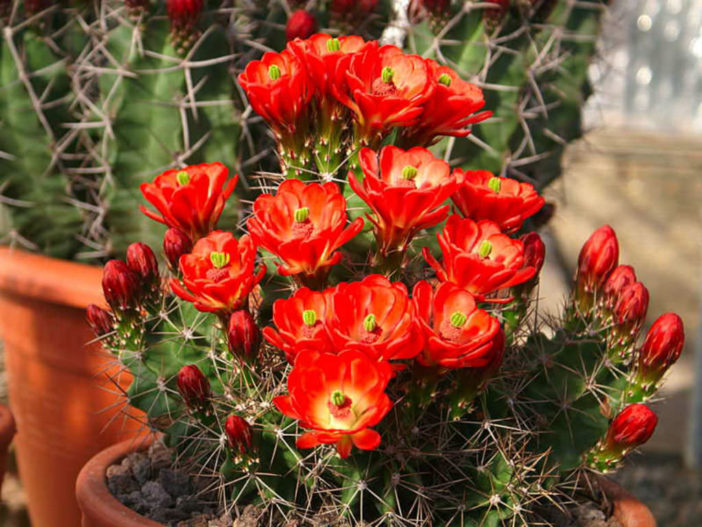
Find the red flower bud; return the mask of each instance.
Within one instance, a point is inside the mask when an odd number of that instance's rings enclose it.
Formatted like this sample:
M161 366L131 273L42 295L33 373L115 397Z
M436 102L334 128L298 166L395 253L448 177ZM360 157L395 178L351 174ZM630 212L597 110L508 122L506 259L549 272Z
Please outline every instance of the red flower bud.
M105 298L114 311L118 312L136 307L140 299L140 281L138 276L134 272L130 270L126 263L120 260L111 260L104 266L102 282L102 286Z
M286 27L286 36L287 40L293 40L297 38L302 39L307 39L315 33L317 29L317 22L314 16L307 11L302 9L294 11L288 20Z
M230 415L225 422L225 432L229 445L237 454L244 455L248 453L251 449L252 443L252 435L251 426L246 420L239 416L235 415Z
M171 22L171 29L173 33L186 32L190 32L197 22L203 9L203 0L167 0L167 10L169 18Z
M188 235L181 230L176 228L170 228L164 236L163 243L163 247L164 253L168 261L170 267L174 272L178 270L179 259L184 254L191 253L193 245Z
M522 236L520 239L524 245L524 265L528 267L532 267L536 269L536 275L538 275L542 269L545 258L545 246L543 240L537 233L532 232Z
M614 322L618 326L617 330L624 339L630 338L638 332L644 322L649 302L649 293L646 287L640 282L636 282L627 286L620 292L614 307Z
M233 355L241 358L246 361L252 361L256 359L261 342L261 332L256 324L252 315L247 310L238 310L231 315L228 328L228 334L229 350Z
M658 421L656 414L647 406L643 404L631 404L619 413L610 424L605 442L605 447L608 452L622 454L626 451L641 445L648 441L652 435L654 431Z
M493 32L503 20L507 14L509 9L510 0L488 0L488 2L495 4L495 7L488 7L483 10L483 21L488 32Z
M596 230L584 244L579 255L576 282L576 293L581 309L588 310L592 307L593 294L600 290L611 272L617 266L619 251L617 238L614 231L608 224Z
M681 354L684 344L684 329L682 319L675 313L666 313L657 319L649 330L639 355L637 375L640 383L650 385L655 385L669 368L677 361Z
M131 243L127 250L127 267L140 277L142 284L149 285L158 284L159 278L159 274L158 263L152 249L147 245L141 242Z
M113 331L114 327L114 317L110 312L94 304L91 304L87 307L86 311L88 322L91 327L97 336L101 337Z
M177 380L178 389L183 399L188 407L196 408L205 406L211 396L209 381L198 367L194 365L187 365L182 367L178 373Z
M636 282L636 276L633 267L626 265L619 265L611 272L606 281L603 288L603 292L605 307L611 310L614 306L619 296L624 289L626 287Z

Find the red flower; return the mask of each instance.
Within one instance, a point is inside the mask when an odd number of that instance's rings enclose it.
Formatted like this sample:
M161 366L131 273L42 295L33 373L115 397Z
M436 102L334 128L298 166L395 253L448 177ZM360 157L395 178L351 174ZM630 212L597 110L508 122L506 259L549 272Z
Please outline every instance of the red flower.
M444 220L448 212L449 205L442 205L456 189L455 179L451 175L448 163L435 157L430 151L419 147L405 151L393 146L385 146L380 153L380 162L376 152L368 148L361 150L359 159L364 175L363 183L359 183L353 173L349 173L349 184L353 189L369 206L376 215L367 217L374 225L380 251L384 255L394 251L404 252L408 244L418 231L435 225Z
M626 451L641 445L648 441L652 435L654 431L658 421L656 414L647 406L643 404L631 404L625 408L614 418L609 427L605 442L607 450L613 453L623 454Z
M415 314L415 308L408 295L405 285L398 282L392 283L383 275L369 275L360 282L342 283L338 285L331 298L332 311L328 315L328 327L333 344L337 350L352 348L361 350L375 360L393 360L413 358L421 351L423 345L421 328Z
M471 132L466 128L490 117L493 113L486 111L476 114L485 104L482 90L475 85L461 79L455 71L449 67L440 65L431 59L426 59L430 77L433 81L434 87L431 95L423 105L423 111L419 120L414 126L403 131L403 144L422 145L428 146L436 142L439 136L446 136L465 137Z
M542 208L545 202L544 198L539 195L529 183L522 183L510 178L497 177L487 171L464 171L456 168L455 173L458 184L457 192L453 195L453 200L457 207L463 215L476 221L483 220L491 220L498 224L503 231L509 233L520 229L524 221Z
M246 309L241 309L234 312L230 317L227 334L228 338L228 346L231 353L235 356L250 362L256 359L260 347L261 339L261 332L256 323L252 315Z
M416 359L425 366L438 365L445 368L484 367L493 361L493 341L500 330L500 325L497 319L477 307L473 295L450 282L440 284L435 291L427 281L421 281L414 288L413 297L426 339L423 352Z
M239 75L238 79L247 96L250 103L254 110L265 119L274 130L280 134L293 134L300 128L300 124L304 117L304 113L313 94L303 62L296 56L288 50L284 50L280 53L266 52L262 59L249 62L244 72Z
M290 298L276 300L273 305L273 320L277 330L267 326L263 330L264 337L273 345L284 351L289 362L294 363L296 355L302 350L309 349L321 352L332 351L332 345L325 326L331 309L330 302L334 289L330 288L321 293L304 287L297 290Z
M210 387L210 383L200 369L195 365L186 365L179 370L177 378L177 387L183 399L188 407L201 408L207 404L211 396Z
M314 183L306 184L296 179L290 179L283 182L278 188L276 195L264 194L257 198L253 207L253 215L248 222L248 228L255 243L261 246L279 257L284 263L278 266L279 273L286 276L301 274L309 278L325 278L330 267L340 262L342 255L337 250L360 232L363 226L363 221L360 217L347 226L346 201L336 184L331 182L323 184Z
M608 224L596 230L584 244L579 254L576 284L576 294L582 309L586 310L591 307L593 297L595 292L601 289L610 273L617 265L619 252L618 243L615 232Z
M307 351L300 354L288 379L289 395L274 398L273 403L284 415L300 420L301 426L312 430L301 435L296 442L298 448L312 448L320 444L335 444L341 458L347 458L353 445L364 450L373 450L379 446L381 438L378 432L369 428L379 423L392 407L392 403L385 393L385 389L392 375L392 370L387 363L377 362L359 351L349 350L337 355Z
M297 38L306 39L316 32L317 22L314 16L304 9L299 9L292 13L286 25L286 36L287 40L292 40Z
M174 293L185 300L193 303L196 309L206 312L231 313L245 306L248 295L252 289L265 275L265 267L255 274L256 249L250 237L244 234L238 241L230 232L214 231L206 237L201 239L195 244L192 253L183 255L180 260L180 267L183 283L176 279L171 279L171 287Z
M666 313L656 320L648 332L643 345L639 353L637 375L640 383L649 386L655 386L665 373L679 358L682 352L685 339L683 322L676 313Z
M365 47L361 52L346 55L339 60L337 68L337 83L333 88L337 99L354 113L359 126L360 136L367 140L395 126L406 126L416 123L422 111L422 105L432 93L434 84L430 79L427 63L420 56L404 54L401 49L390 45L379 47L374 45Z
M252 434L251 425L244 419L237 415L230 415L225 422L224 428L228 443L231 449L239 456L244 456L251 451L252 443Z
M216 226L226 201L232 193L238 179L237 174L225 184L229 170L221 163L212 163L188 166L183 169L171 169L164 172L151 183L144 183L139 187L146 200L156 208L160 215L141 205L140 210L149 217L172 228L177 228L188 234L193 241L208 234Z
M536 270L533 266L525 265L523 242L512 239L502 233L496 223L486 220L476 222L467 218L463 219L456 215L451 215L442 232L437 235L443 255L443 266L439 264L426 247L422 250L424 257L437 273L439 280L452 282L472 293L481 301L490 293L526 282L535 275Z

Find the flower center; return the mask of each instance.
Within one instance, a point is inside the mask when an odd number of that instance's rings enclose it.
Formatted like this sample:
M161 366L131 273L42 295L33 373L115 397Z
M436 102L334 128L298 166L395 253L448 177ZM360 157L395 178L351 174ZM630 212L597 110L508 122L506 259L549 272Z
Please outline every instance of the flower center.
M501 181L499 177L492 177L488 182L488 187L496 193L499 193L501 189Z
M460 328L467 322L467 317L464 313L460 312L454 312L450 318L450 322L453 327Z
M340 47L340 41L336 38L330 38L326 43L326 47L329 52L339 51Z
M315 311L313 310L305 310L302 315L303 321L306 326L310 326L310 327L315 325L317 321L317 315Z
M363 322L363 326L366 331L370 333L374 331L377 327L376 315L372 314L368 314L365 318Z
M271 80L275 81L279 79L281 75L281 73L280 68L276 65L275 64L270 66L269 65L268 74Z
M415 179L418 173L418 169L416 167L408 165L409 166L405 166L402 170L402 177L403 179L411 181Z
M224 267L230 263L231 257L229 253L212 251L210 254L210 260L215 268L219 269Z
M336 419L347 419L351 414L352 400L339 390L335 390L331 395L328 404L328 408L332 416Z
M294 212L294 221L298 223L302 223L306 221L309 217L309 208L307 207L303 207L296 209Z
M478 252L478 253L481 258L487 258L489 257L491 253L493 248L491 243L487 240L483 240L479 247Z
M176 175L176 177L178 184L182 186L186 185L190 182L190 178L188 173L187 172L183 170L184 171L179 171Z
M443 73L438 79L438 82L443 85L448 87L450 86L452 81L451 77L447 73Z
M394 73L395 73L393 69L389 66L386 66L382 68L381 73L381 77L383 82L387 84L389 84L393 82Z

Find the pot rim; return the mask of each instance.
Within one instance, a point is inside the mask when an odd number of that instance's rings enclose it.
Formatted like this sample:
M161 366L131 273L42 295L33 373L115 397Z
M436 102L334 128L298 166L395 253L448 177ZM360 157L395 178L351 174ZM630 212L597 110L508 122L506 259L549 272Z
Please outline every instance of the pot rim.
M130 453L147 449L154 442L154 436L150 435L145 437L130 439L116 444L100 452L88 461L81 470L76 481L76 498L85 522L85 517L92 518L99 518L101 527L164 527L163 524L147 519L121 503L109 490L106 483L106 472L108 467L120 461Z
M596 479L599 487L604 495L613 505L613 509L612 516L625 527L657 527L657 522L651 511L646 505L620 485L614 481L604 476L597 476Z
M101 287L102 267L30 253L20 249L0 246L0 294L12 294L83 309L90 304L105 304Z

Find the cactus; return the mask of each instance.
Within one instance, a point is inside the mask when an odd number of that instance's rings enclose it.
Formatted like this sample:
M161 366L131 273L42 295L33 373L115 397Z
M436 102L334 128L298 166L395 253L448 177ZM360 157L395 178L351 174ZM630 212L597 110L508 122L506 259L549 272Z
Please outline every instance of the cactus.
M238 235L214 229L231 189L217 163L167 171L141 190L157 211L147 215L169 225L165 248L170 272L159 288L154 255L141 243L129 249L126 262L108 262L102 283L111 312L92 307L87 314L102 341L134 379L127 393L130 403L146 413L148 426L163 433L185 469L208 476L224 510L237 514L253 504L263 525L296 522L301 525L548 525L548 507L564 507L590 490L591 474L610 470L654 432L655 416L645 405L682 349L683 329L676 315L663 315L639 348L638 338L648 305L648 293L629 266L619 266L617 237L609 227L600 228L582 248L574 290L559 319L542 320L533 303L545 247L535 232L519 236L528 220L544 203L531 185L493 176L482 179L450 166L425 147L448 134L460 136L475 119L480 93L450 70L373 43L322 35L287 45L289 50L250 64L240 80L250 102L274 130L282 174L267 174L268 193L258 197ZM456 110L451 122L432 123L432 96ZM422 230L439 228L440 262ZM361 232L363 220L351 209L363 206L373 231ZM331 173L325 151L345 155ZM462 214L448 212L447 197L453 198ZM402 141L404 149L382 144ZM413 138L426 142L408 149Z

